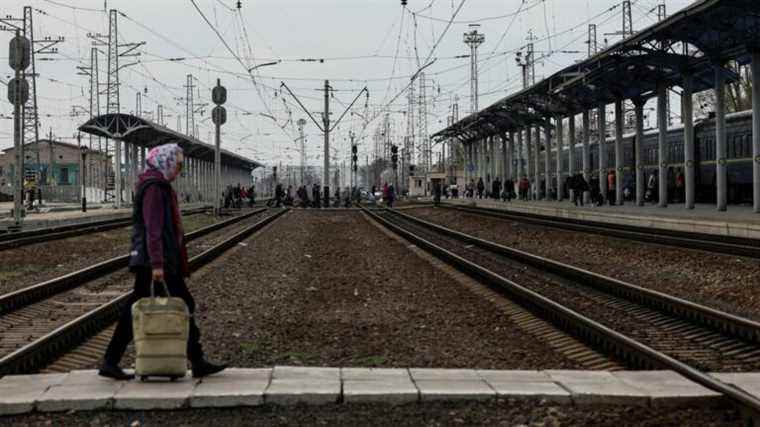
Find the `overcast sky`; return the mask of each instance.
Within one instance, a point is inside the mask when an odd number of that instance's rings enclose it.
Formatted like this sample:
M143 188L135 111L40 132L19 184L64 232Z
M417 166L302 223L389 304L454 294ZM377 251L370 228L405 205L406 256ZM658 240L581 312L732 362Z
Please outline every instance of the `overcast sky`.
M599 44L617 42L622 24L620 0L409 0L405 10L399 0L241 0L242 8L238 13L235 0L194 0L225 41L233 55L189 0L1 0L0 15L21 16L25 4L34 7L34 37L65 36L57 55L37 56L38 92L42 130L61 138L72 138L78 125L86 121L86 114L72 116L72 111L89 108L89 77L77 75L77 65L89 66L91 42L86 33L108 34L107 9L119 9L119 43L146 41L137 58L121 58L122 63L140 62L121 71L121 112L134 112L137 91L143 92L142 110L153 115L158 104L163 105L166 125L177 130L177 117L181 115L183 132L185 125L186 74L194 75L196 104L210 103L210 89L219 77L229 90L228 123L223 128L223 146L266 163L297 163L295 121L308 117L291 97L278 89L282 80L292 89L319 122L323 104L321 89L328 78L335 91L330 106L334 121L365 85L369 90L368 103L363 95L333 134L334 154L339 162L347 160L349 130L359 134L361 155L372 150L372 136L386 112L390 113L392 137L400 142L406 131L407 98L404 89L419 66L435 60L425 71L429 134L444 127L453 102L458 96L460 117L469 113L469 58L456 57L470 53L462 38L470 23L479 23L486 40L479 49L480 109L521 88L522 83L514 52L525 48L529 32L533 34L540 62L536 65L536 80L587 56L587 24L598 23ZM658 0L633 0L633 20L636 31L655 22ZM308 164L321 164L322 134L310 120L306 127ZM211 130L210 109L198 107L199 138L209 140ZM12 121L0 118L0 148L12 146ZM666 0L668 15L686 6L692 0ZM13 76L4 51L0 79L4 83ZM101 54L99 65L101 84L106 82L106 56ZM11 116L12 107L3 96L0 115ZM278 64L256 68L253 79L245 69L276 60ZM0 32L0 46L6 47L12 33ZM105 113L105 97L101 97L101 111ZM301 59L325 59L321 62L306 62Z

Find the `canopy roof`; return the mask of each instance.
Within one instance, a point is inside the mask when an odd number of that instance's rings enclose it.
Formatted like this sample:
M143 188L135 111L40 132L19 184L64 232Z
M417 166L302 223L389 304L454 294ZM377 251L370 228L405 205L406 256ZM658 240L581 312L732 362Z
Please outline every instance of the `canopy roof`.
M93 118L79 127L80 131L102 137L121 140L137 146L149 148L168 143L177 143L188 156L199 159L214 162L215 147L205 143L196 138L180 133L140 117L127 114L106 114ZM249 170L263 166L263 164L227 150L221 149L221 160L223 165Z
M435 139L455 138L465 143L539 124L547 124L550 117L573 115L592 108L612 103L619 99L638 99L643 101L656 95L658 85L676 86L682 84L684 74L693 75L693 92L700 92L714 87L716 71L723 74L727 81L735 81L739 77L723 66L728 60L735 60L742 64L749 63L751 52L760 49L760 0L700 0L692 5L583 61L569 66L532 86L498 101L485 109L472 114L433 135Z

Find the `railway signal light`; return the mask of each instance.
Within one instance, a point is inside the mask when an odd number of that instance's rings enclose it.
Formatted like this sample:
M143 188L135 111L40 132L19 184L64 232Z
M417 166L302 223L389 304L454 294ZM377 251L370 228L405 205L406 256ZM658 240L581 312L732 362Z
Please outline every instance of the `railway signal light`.
M398 154L398 148L396 145L392 145L391 148L391 156L392 166L393 170L396 170L398 165L398 157L397 152Z

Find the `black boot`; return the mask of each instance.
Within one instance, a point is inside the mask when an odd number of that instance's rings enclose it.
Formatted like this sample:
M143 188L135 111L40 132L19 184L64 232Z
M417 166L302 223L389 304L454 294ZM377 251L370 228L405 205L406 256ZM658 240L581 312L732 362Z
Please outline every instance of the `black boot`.
M195 378L200 378L204 377L221 372L228 366L224 365L216 365L205 360L203 359L191 363L192 367L192 376Z
M100 369L98 373L101 376L111 378L116 380L120 380L125 381L134 379L134 375L125 373L118 365L111 364L104 362Z

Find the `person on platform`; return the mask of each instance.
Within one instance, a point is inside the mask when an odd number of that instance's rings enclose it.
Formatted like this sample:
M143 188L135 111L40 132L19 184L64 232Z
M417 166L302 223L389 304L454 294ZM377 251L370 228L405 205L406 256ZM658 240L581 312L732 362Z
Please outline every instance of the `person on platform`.
M442 185L440 181L438 180L434 180L433 183L433 197L434 205L437 206L440 204L442 192Z
M520 200L527 201L528 199L528 195L530 187L530 182L527 177L528 176L523 176L520 180L518 186Z
M584 195L589 189L589 184L581 173L575 175L574 179L573 190L573 201L576 207L577 205L584 206Z
M387 196L384 196L388 208L392 208L395 201L396 196L395 189L393 185L387 185L386 183L387 187Z
M129 264L130 269L135 275L134 289L123 309L99 370L99 375L118 380L129 380L135 376L125 373L118 365L133 338L132 306L138 299L150 296L152 282L164 282L171 296L183 299L191 315L189 336L187 346L187 356L191 363L193 377L204 377L224 370L226 366L213 364L205 360L200 341L200 332L194 320L195 302L185 282L190 273L186 245L177 196L170 184L181 172L184 159L183 150L176 144L167 144L152 148L146 157L146 169L140 176L136 186L133 213L133 226Z
M681 168L678 168L676 175L675 182L675 203L683 203L685 200L685 177L683 172Z
M321 192L320 187L318 183L314 183L312 189L312 196L313 206L316 208L321 208Z
M482 200L485 189L485 185L483 181L482 177L478 179L477 186L477 198Z
M493 199L498 201L500 197L501 193L502 184L499 178L497 176L492 183L492 189L491 196Z
M645 195L645 199L650 202L655 203L657 202L657 171L652 171L648 178L647 185L647 189Z
M609 205L612 206L616 204L616 176L615 171L611 169L607 175L607 200Z
M255 186L253 185L251 185L248 191L249 199L249 207L253 207L255 203Z

